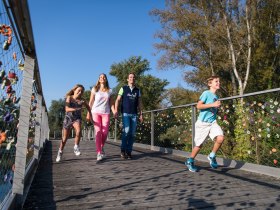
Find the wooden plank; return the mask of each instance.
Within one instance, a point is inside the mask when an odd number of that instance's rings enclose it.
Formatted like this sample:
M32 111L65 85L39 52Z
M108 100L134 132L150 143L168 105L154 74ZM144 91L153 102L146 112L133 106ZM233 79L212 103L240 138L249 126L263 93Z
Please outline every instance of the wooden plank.
M48 141L36 175L23 209L91 209L95 208L110 209L195 209L201 208L206 209L256 209L259 205L261 209L272 208L280 208L280 181L274 178L235 169L221 167L216 170L210 168L207 163L197 162L201 170L197 173L189 172L184 165L184 159L167 154L142 149L134 148L132 160L121 160L119 144L109 143L105 146L107 158L100 163L96 163L95 145L94 141L82 141L80 145L82 156L76 157L73 152L73 138L67 142L61 163L55 163L59 141Z

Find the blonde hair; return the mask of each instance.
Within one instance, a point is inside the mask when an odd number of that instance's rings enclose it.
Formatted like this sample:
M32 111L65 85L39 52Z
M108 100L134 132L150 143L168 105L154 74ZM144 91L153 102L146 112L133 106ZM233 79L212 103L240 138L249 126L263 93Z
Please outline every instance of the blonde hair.
M85 89L84 86L80 84L76 84L71 90L67 92L65 97L66 99L69 95L70 96L74 95L74 91L78 88L82 88L82 95Z
M104 89L107 91L110 89L107 77L105 73L101 73L98 78L98 80L95 86L94 87L95 91L98 92L100 88L100 84L99 80L101 75L103 75L105 78Z
M208 87L213 80L218 78L219 80L219 76L213 75L207 79L207 83Z

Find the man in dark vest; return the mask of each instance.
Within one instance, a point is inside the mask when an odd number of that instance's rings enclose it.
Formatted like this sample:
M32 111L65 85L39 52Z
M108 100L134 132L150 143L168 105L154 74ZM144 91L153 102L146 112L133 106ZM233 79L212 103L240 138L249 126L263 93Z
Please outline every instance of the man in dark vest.
M118 115L118 108L121 101L121 108L123 128L122 136L121 149L121 159L131 159L132 157L131 152L132 154L133 145L135 138L137 123L137 116L139 112L139 119L141 123L143 120L142 111L142 107L141 94L139 89L135 85L135 73L129 73L127 80L129 84L124 86L119 90L117 98L115 102L115 117L119 116Z

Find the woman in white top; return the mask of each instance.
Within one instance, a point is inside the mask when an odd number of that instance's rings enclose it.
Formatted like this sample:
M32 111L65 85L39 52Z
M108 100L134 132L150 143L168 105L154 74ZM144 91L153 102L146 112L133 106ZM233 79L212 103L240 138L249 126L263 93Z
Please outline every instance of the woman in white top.
M106 74L103 73L99 75L99 78L96 84L92 89L89 104L91 111L94 123L95 135L96 147L97 157L97 161L98 161L102 160L105 156L104 148L105 142L106 141L109 129L110 119L110 108L114 114L114 101L112 95L112 91L109 86ZM89 111L87 114L87 119L89 119L90 115Z

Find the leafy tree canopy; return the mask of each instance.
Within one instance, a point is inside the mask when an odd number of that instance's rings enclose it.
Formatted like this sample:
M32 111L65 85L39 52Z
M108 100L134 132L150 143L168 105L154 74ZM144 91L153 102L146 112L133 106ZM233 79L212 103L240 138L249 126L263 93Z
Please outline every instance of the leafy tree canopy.
M245 90L249 92L279 87L280 79L279 69L280 69L280 49L279 38L280 0L241 1L235 0L231 1L219 0L200 1L186 0L167 0L166 8L162 10L158 9L153 10L151 13L161 24L162 28L155 36L161 41L154 46L162 56L158 62L159 68L164 69L176 68L178 67L187 69L185 76L187 82L198 90L205 86L204 82L206 78L214 74L219 75L224 83L224 92L227 96L239 94L243 94Z
M111 67L110 75L117 77L118 86L114 89L115 94L122 86L127 85L127 80L129 73L134 73L136 76L136 86L141 90L143 106L144 110L149 110L156 109L160 107L160 103L162 100L162 96L165 90L165 87L170 83L166 80L162 80L157 78L150 75L145 75L144 73L150 70L149 64L148 60L144 59L140 56L132 56L127 60L121 61L123 62L113 64Z
M49 109L48 116L50 131L57 131L62 130L62 123L65 113L65 101L64 99L60 99L58 100L53 100L51 101L51 105Z
M167 91L167 97L169 101L170 101L172 106L176 106L185 104L196 103L198 100L200 93L193 91L185 89L181 87L176 87L178 88L172 88Z

